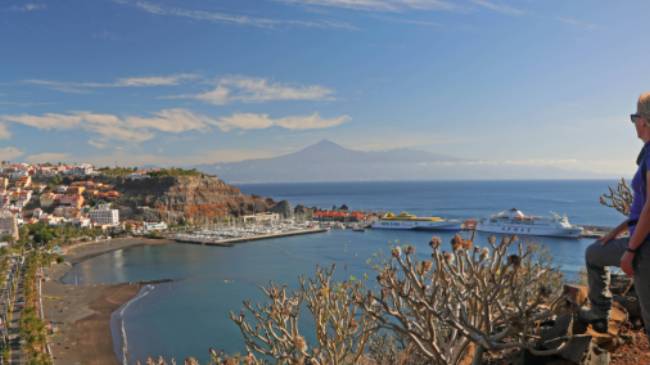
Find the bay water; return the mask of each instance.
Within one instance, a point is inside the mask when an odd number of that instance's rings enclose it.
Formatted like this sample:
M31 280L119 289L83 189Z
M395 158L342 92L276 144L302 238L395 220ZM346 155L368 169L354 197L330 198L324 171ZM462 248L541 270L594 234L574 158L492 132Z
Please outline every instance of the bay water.
M168 279L173 281L147 287L133 300L113 314L112 326L116 355L130 364L149 355L183 358L193 356L207 362L209 347L233 353L245 351L238 327L228 318L228 311L240 312L243 300L250 299L254 302L262 300L259 286L274 282L296 287L300 275L312 275L316 266L337 265L336 279L369 277L369 283L376 277L369 263L379 255L387 256L391 245L409 243L415 246L418 254L424 257L429 251L428 242L433 234L441 237L447 246L453 233L374 230L362 232L332 230L325 233L257 241L226 248L181 244L133 247L94 257L75 265L62 280L67 283L92 284ZM515 207L527 214L548 215L550 211L568 215L571 223L610 226L618 224L625 218L612 209L600 205L598 199L615 181L460 181L456 182L386 182L263 184L239 185L242 191L298 204L328 208L345 204L351 209L400 212L405 211L419 215L437 215L449 218L478 218ZM555 263L570 280L575 280L584 265L584 250L594 240L588 239L525 238L547 248ZM487 235L478 234L476 241L479 245L486 241Z

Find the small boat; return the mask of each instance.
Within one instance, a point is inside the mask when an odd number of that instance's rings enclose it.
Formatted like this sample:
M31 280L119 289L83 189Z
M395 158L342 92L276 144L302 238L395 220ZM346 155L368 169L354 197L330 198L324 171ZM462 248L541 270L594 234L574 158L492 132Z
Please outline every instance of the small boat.
M480 221L476 226L477 231L490 233L524 235L543 236L569 238L579 238L584 230L582 228L569 222L567 215L561 216L552 212L550 217L528 216L516 208L505 211L502 211Z
M365 228L362 226L358 224L355 224L351 226L352 231L359 232L365 232Z

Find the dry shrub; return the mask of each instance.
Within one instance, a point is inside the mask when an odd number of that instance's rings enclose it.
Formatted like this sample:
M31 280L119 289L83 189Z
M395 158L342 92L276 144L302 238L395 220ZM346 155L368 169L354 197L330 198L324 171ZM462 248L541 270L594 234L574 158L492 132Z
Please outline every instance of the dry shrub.
M505 237L497 244L494 236L489 239L489 248L473 247L473 242L457 235L452 241L452 252L441 251L440 239L434 237L430 244L432 249L431 260L417 260L414 247L409 246L404 249L397 247L392 250L392 260L381 268L377 280L380 288L378 293L368 292L364 305L365 310L385 327L415 346L417 350L433 364L457 364L470 358L479 364L484 351L499 351L517 348L535 351L540 320L551 318L550 310L544 304L549 302L549 298L557 289L562 276L544 260L540 259L531 248L518 243L514 253L508 251L517 239L513 237Z
M270 303L253 305L249 302L244 302L244 310L239 314L230 313L230 317L239 327L249 351L275 360L277 364L311 364L315 365L336 364L356 364L364 353L370 336L375 331L375 324L371 317L362 311L362 283L356 280L333 282L334 265L328 270L317 268L315 277L310 279L301 278L299 290L288 294L287 288L272 284L262 289ZM316 343L310 346L298 327L303 302L313 318ZM246 318L250 315L250 323Z
M616 187L608 187L609 192L602 195L601 194L600 201L601 204L615 209L622 214L629 217L629 213L633 200L633 194L629 186L626 182L624 178L621 178Z

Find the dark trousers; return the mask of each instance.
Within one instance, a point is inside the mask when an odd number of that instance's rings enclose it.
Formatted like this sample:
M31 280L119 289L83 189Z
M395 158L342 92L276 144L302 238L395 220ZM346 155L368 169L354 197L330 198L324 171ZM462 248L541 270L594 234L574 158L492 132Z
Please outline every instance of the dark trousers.
M612 303L612 295L609 289L610 279L609 266L619 266L621 258L625 252L628 245L629 238L619 238L614 240L609 241L606 245L602 245L599 241L593 243L586 249L586 261L588 277L589 291L589 297L592 307L595 311L600 312L605 316L610 310ZM646 331L650 339L650 243L646 242L638 251L635 256L634 266L634 284L636 293L638 297L642 316L645 325Z

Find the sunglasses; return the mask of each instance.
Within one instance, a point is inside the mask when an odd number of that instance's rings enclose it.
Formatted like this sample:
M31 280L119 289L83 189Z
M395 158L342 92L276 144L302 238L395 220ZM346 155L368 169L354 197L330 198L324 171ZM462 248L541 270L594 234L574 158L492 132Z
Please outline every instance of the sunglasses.
M634 113L636 114L631 114L630 117L632 123L635 123L643 117L642 115L638 114Z

